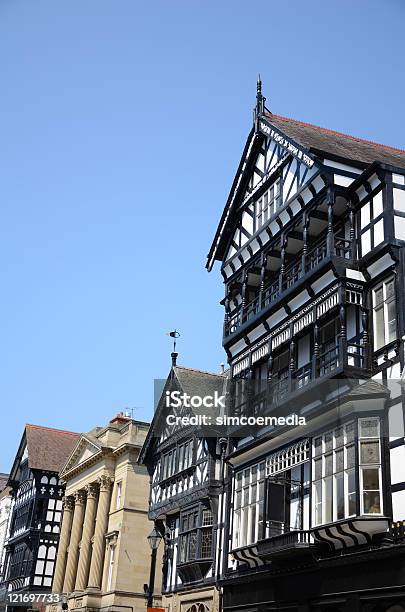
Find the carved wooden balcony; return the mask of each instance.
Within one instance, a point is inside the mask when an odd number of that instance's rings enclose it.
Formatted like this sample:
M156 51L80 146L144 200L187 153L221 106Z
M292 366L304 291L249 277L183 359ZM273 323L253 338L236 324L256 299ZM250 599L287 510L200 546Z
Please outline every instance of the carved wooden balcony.
M230 312L226 314L224 329L224 336L226 337L233 333L244 324L254 318L262 311L278 300L280 296L293 288L304 277L310 272L314 270L325 260L332 257L339 257L348 260L352 260L352 242L339 236L334 236L334 246L332 252L328 249L327 238L324 238L306 254L300 252L291 264L283 270L281 269L270 282L266 284L251 301L245 305L242 304Z

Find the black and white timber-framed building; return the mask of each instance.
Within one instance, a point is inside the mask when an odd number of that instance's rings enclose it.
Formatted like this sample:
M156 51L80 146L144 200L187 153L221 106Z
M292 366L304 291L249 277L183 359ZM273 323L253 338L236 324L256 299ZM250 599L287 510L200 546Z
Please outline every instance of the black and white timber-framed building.
M231 378L234 384L233 414L305 414L307 426L291 428L257 428L250 433L235 431L227 458L226 503L221 574L222 608L225 612L296 611L405 611L405 493L404 396L401 377L404 370L405 294L405 151L388 147L273 114L266 107L259 80L253 128L250 133L207 260L208 271L219 260L225 287L223 345L228 357Z
M44 593L51 592L52 582L59 539L64 491L64 486L59 478L59 472L65 463L78 439L80 434L39 426L26 424L24 431L9 477L8 485L11 489L12 503L8 540L5 549L5 555L3 581L1 585L2 599L5 600L5 594ZM19 609L18 604L14 607L9 604L6 609Z
M198 397L223 393L226 386L226 374L216 374L176 365L177 353L172 353L172 367L163 388L149 432L140 455L139 462L147 466L150 478L149 518L153 520L162 535L164 543L162 587L162 605L169 612L211 612L218 609L219 603L218 581L221 571L220 537L218 531L225 451L224 442L203 427L189 426L167 422L166 416L181 417L192 417L198 415L198 410L181 405L177 408L166 404L167 393L175 392Z

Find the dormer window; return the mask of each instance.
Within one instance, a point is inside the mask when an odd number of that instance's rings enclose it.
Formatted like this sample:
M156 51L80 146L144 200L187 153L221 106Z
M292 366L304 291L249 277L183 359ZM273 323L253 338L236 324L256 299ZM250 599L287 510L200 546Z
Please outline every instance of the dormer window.
M255 203L255 231L265 224L281 205L281 181L279 177L271 186L268 190L265 191L262 195Z

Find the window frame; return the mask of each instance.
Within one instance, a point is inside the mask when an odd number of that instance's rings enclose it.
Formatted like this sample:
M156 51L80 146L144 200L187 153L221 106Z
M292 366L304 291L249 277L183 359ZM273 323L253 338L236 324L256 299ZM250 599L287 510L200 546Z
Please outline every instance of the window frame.
M371 291L372 295L372 315L373 319L372 323L373 327L373 347L375 351L379 351L396 340L398 335L398 324L395 305L396 305L396 294L395 277L391 275L382 280L373 287ZM382 344L377 344L377 310L382 311L383 319L383 335ZM389 306L393 303L394 305L395 318L390 320L395 322L395 329L394 338L390 340L390 330L389 325L390 321L388 317L388 312ZM377 303L376 302L376 293L382 289L382 301ZM392 295L387 296L387 287L391 282L393 285L393 290Z
M358 213L359 246L360 247L361 257L363 257L367 255L377 247L385 242L384 213L384 201L383 190L381 189L373 194L370 198L363 202L359 208ZM377 243L375 241L375 226L381 222L382 224L383 240ZM363 253L363 241L366 234L369 236L369 249ZM364 222L363 217L368 211L367 222ZM377 205L379 210L378 214L374 214L377 212ZM376 203L381 200L381 205Z
M312 437L311 484L311 527L318 527L350 519L356 516L376 517L383 516L383 486L381 426L381 417L374 415L365 415L356 419L346 421L329 430L323 431ZM380 507L380 512L364 513L364 496L366 492L363 487L363 469L378 469L378 490L370 489L369 492L378 492ZM371 463L363 462L361 456L361 442L371 441L378 441L379 446L378 455L378 462ZM344 516L339 516L337 511L336 478L337 474L343 474ZM378 436L362 436L361 431L362 422L371 420L378 421ZM344 448L344 458L343 469L336 471L336 451L340 451ZM335 443L335 432L344 427L344 442L338 447ZM325 462L325 457L332 454L332 471L326 475L324 470ZM325 499L329 499L328 493L332 495L331 506L331 518L326 513ZM316 478L315 464L320 458L322 463L322 474ZM327 435L333 435L331 448L325 448L325 439ZM347 449L353 447L353 460L348 465ZM332 487L331 492L326 492L325 478L331 479ZM321 482L321 501L317 501L317 496L315 489ZM349 426L353 428L353 437L348 441L346 431ZM322 440L320 453L315 452L316 440ZM355 512L350 512L351 496L355 495L353 500ZM355 490L350 485L350 475L353 475ZM318 510L321 506L321 520L319 520Z
M368 516L372 517L377 516L383 516L384 500L382 482L382 455L381 432L381 420L376 416L369 416L367 417L362 417L358 419L359 426L358 429L358 458L360 503L360 514L363 516ZM361 443L369 441L378 441L378 462L372 462L368 463L362 460ZM364 497L366 492L373 492L378 491L380 510L379 512L364 512ZM378 471L378 489L370 489L364 490L364 476L363 474L365 469L373 469ZM378 436L365 436L361 435L361 426L364 421L376 420L378 424Z
M266 470L266 459L264 458L254 464L241 468L234 474L233 483L232 535L232 549L238 549L255 543L261 538L263 531L263 524L265 520L265 492ZM246 475L249 471L249 482L246 481ZM240 503L236 501L240 493ZM237 484L240 476L240 488Z
M254 233L264 226L276 213L282 206L283 203L282 198L282 180L279 174L274 180L262 193L254 202L253 211L254 227L253 229Z
M181 440L174 446L163 452L160 458L159 481L161 483L183 472L194 465L195 441L193 436L185 440Z
M179 565L190 563L213 558L213 551L214 537L213 533L214 521L214 515L212 510L208 504L199 504L185 509L180 512L179 522L178 543L178 561ZM203 554L203 536L210 534L210 554ZM190 554L190 545L193 541L195 546L193 554ZM210 520L205 524L203 516L207 516ZM190 517L194 517L192 526L189 522ZM185 529L184 522L187 519L187 526Z

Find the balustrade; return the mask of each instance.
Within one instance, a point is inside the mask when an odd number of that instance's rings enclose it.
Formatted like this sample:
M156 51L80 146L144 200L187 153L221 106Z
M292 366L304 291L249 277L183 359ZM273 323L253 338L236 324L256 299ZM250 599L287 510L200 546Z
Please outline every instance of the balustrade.
M296 259L287 266L284 262L276 276L266 283L262 274L261 282L253 299L247 302L246 298L247 292L247 275L245 275L243 297L242 302L227 314L224 329L225 337L234 332L244 323L252 319L262 310L267 307L273 302L285 291L293 287L306 274L318 266L323 260L329 256L327 238L323 238L321 242L316 245L310 250L297 254ZM334 236L334 255L347 259L352 259L352 242L339 236Z

